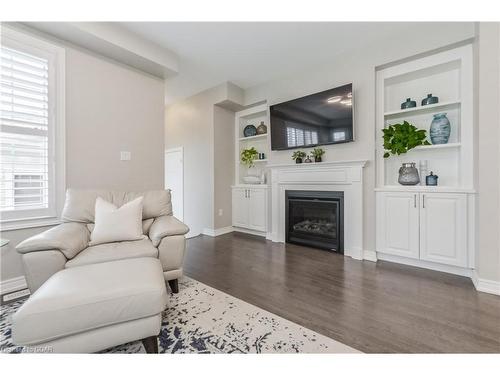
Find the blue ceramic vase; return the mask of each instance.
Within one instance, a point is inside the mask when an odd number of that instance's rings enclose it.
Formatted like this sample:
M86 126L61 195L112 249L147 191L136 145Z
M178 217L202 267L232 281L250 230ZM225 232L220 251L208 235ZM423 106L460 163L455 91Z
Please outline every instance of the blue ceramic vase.
M446 113L438 113L440 114L435 114L430 127L430 137L432 144L447 144L450 136L451 128L450 123L447 117L446 118Z

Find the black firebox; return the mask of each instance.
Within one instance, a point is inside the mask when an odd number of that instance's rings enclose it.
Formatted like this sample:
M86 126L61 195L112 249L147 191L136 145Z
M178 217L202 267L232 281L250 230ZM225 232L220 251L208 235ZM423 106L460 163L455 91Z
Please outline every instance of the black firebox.
M343 242L344 192L328 191L320 191L286 190L286 242L298 244L323 249L329 250L343 254L344 250Z

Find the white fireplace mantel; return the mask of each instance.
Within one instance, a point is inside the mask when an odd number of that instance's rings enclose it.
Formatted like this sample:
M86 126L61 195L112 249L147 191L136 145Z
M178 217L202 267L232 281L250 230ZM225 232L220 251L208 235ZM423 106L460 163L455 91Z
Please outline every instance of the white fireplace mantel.
M317 163L289 164L281 164L267 165L271 172L271 221L272 225L270 239L274 242L285 242L285 190L307 190L340 191L344 192L344 255L357 259L363 259L363 175L362 170L368 160L355 160L353 161L337 161Z

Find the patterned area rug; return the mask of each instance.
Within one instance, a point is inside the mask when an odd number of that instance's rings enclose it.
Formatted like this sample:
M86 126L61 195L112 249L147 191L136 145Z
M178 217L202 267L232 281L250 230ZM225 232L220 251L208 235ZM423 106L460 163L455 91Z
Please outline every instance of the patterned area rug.
M357 350L240 300L187 277L180 281L180 294L171 294L167 309L163 312L163 321L159 341L161 353L359 353ZM17 301L1 307L0 327L1 333L0 352L22 353L22 347L14 346L11 340L10 316L21 306L24 301ZM145 353L141 341L124 344L104 351L102 353Z

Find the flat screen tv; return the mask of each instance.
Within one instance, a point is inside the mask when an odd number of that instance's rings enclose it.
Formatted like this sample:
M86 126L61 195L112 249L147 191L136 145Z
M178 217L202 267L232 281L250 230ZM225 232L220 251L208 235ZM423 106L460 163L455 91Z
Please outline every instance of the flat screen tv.
M346 85L271 106L270 111L271 133L271 150L283 150L349 142L353 141L353 105L352 84Z

